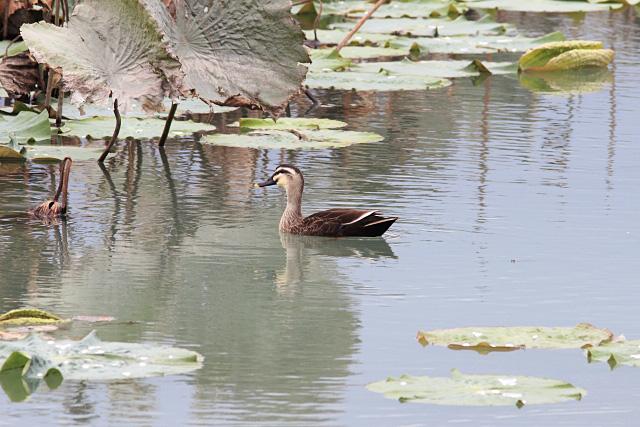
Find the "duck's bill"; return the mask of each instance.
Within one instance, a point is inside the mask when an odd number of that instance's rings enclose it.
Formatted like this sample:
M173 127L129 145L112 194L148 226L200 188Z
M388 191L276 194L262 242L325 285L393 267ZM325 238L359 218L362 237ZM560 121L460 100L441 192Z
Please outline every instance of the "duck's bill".
M276 182L271 178L269 178L269 179L265 181L260 183L256 183L254 186L257 188L260 187L264 187L269 186L276 185Z

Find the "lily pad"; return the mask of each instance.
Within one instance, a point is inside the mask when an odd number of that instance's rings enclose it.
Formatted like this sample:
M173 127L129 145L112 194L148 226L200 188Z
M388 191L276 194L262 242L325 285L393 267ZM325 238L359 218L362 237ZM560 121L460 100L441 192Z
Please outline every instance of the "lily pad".
M13 56L28 50L26 43L22 41L18 42L13 42L13 44L11 40L4 40L0 42L0 56Z
M607 362L612 369L618 365L624 365L636 367L640 367L640 340L618 341L603 344L603 345L591 347L586 350L587 357L590 362Z
M203 357L196 352L179 348L132 343L110 342L103 342L92 332L80 341L61 340L57 341L46 341L34 333L22 340L6 342L0 342L0 362L2 366L0 373L17 373L26 380L36 379L59 374L59 380L106 381L169 375L185 373L198 369L202 366Z
M208 135L201 139L200 142L216 145L262 149L315 149L340 148L355 144L383 141L383 136L369 132L359 132L328 129L320 130L302 130L293 132L280 130L265 130L255 131L245 134L218 134Z
M311 51L310 55L312 63L309 66L309 72L319 72L342 71L347 69L351 66L352 62L350 59L345 58L338 52L333 49L319 49Z
M480 0L476 1L466 1L468 7L480 9L497 9L509 11L532 12L568 13L583 12L593 12L604 11L621 8L624 5L613 3L599 3L587 1L553 0Z
M85 119L68 121L61 130L63 134L83 137L88 136L94 138L106 138L111 136L115 127L115 118L109 117L95 117ZM165 121L157 118L144 118L129 117L123 118L119 136L123 138L147 139L161 136L165 125ZM190 135L196 132L215 131L215 126L205 123L199 123L191 121L179 121L175 120L172 124L169 136L181 136Z
M85 146L65 145L30 145L25 146L24 157L35 163L57 163L61 161L66 157L70 157L74 162L83 161L96 161L100 156L105 148Z
M38 113L27 111L21 111L15 116L0 116L0 144L7 144L13 139L16 143L24 144L28 142L50 140L51 136L51 127L49 121L48 113L45 111Z
M418 332L417 341L424 346L431 345L446 346L451 349L458 350L473 350L483 353L495 351L512 351L526 348L535 349L558 349L581 348L596 346L611 340L613 336L609 330L597 328L587 323L582 323L574 327L473 327L423 331Z
M503 375L467 375L453 369L451 378L443 377L417 377L405 375L369 384L366 389L374 392L381 393L388 398L406 402L441 405L466 406L518 406L557 403L579 400L586 395L586 391L571 384L560 380L535 377Z
M494 36L424 37L415 38L397 37L388 42L388 46L399 48L418 50L422 53L465 54L481 54L511 52L523 52L530 49L548 42L565 40L564 34L558 32L554 32L541 37L535 38L520 36Z
M374 34L358 31L350 40L349 46L362 46L375 44L378 45L384 45L396 37L385 34ZM319 42L323 45L336 45L341 42L348 33L348 30L334 29L331 30L325 29L316 30ZM314 31L305 31L305 37L309 40L314 40Z
M12 310L0 315L0 326L5 326L10 325L14 326L18 325L22 326L27 325L32 325L55 324L62 322L64 320L55 315L40 309L30 308L25 308L19 309Z
M158 111L162 109L162 102L165 96L175 98L185 90L179 83L182 78L178 61L171 57L164 47L161 36L155 28L150 16L138 0L86 0L76 5L67 26L59 27L43 22L22 25L20 33L37 61L61 72L65 90L72 92L72 103L79 105L86 103L109 104L111 95L118 100L120 109L125 113L134 104L140 105L145 111Z
M533 71L519 74L519 81L522 86L534 92L564 94L576 94L600 91L607 84L613 82L613 75L609 69L605 68L586 68L584 69L562 71L540 72Z
M453 60L443 61L439 60L417 61L413 61L406 59L401 61L387 62L378 62L362 63L352 69L359 72L382 73L389 75L404 76L416 76L438 78L453 78L477 76L483 73L496 74L516 74L517 68L513 63L507 62L482 62L478 60L471 61L467 60Z
M239 124L240 127L244 129L256 129L279 130L297 130L302 131L306 130L335 129L344 127L348 124L341 121L329 119L309 118L281 118L276 121L272 119L241 118Z
M197 98L189 98L179 101L176 113L177 116L188 114L207 114L212 113L217 114L229 112L237 110L239 107L222 106L214 104L208 104ZM161 117L167 115L172 103L171 99L165 99L163 103L166 111L160 113Z
M163 36L166 47L180 61L185 78L185 85L203 99L222 105L255 107L269 111L277 116L284 108L290 98L298 92L308 69L300 63L310 62L303 45L304 35L289 11L291 4L289 0L272 0L267 2L251 0L236 0L229 2L202 0L183 0L174 2L176 12L174 17L163 3L156 0L140 0L151 15Z
M15 351L8 355L0 368L0 384L5 392L11 400L17 402L25 400L30 394L36 390L41 380L44 380L51 389L57 388L62 382L62 375L59 369L53 366L49 361L38 356L33 356L21 351ZM0 343L0 349L4 344Z
M410 48L398 48L384 47L362 46L346 46L341 49L340 54L342 57L350 59L370 59L384 57L402 57L410 54ZM330 48L318 49L322 52L328 52L334 50Z
M347 72L335 72L313 73L309 74L305 83L308 87L313 88L346 90L369 91L404 91L438 89L451 85L451 81L446 79L426 77L413 75L392 75L387 73L367 72L349 71Z
M421 0L419 1L396 1L380 6L373 16L375 18L420 18L439 17L451 15L456 16L465 11L466 7L453 1L433 0ZM372 3L362 0L343 0L334 2L325 2L323 5L323 15L333 15L342 16L350 18L360 18L372 8Z
M528 51L519 59L518 66L521 71L559 71L583 68L606 67L614 58L614 51L609 49L603 49L602 42L592 41L571 40L573 41L552 42L541 45Z
M452 20L442 18L432 19L419 19L401 18L379 19L371 19L365 22L361 29L364 33L422 36L426 37L443 36L486 35L498 35L506 33L508 30L514 28L509 24L497 23L487 18L476 21L472 21L468 20L463 17ZM333 23L329 27L333 29L338 29L349 30L353 28L354 22Z

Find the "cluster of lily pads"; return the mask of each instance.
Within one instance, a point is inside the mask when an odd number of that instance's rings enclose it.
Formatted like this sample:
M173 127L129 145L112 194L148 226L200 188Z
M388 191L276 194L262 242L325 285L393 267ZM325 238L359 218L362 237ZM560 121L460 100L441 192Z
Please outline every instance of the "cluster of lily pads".
M521 1L517 0L473 1L429 0L395 0L379 7L346 46L338 51L333 50L353 27L356 19L362 17L373 4L364 0L344 0L322 4L307 2L293 11L302 16L321 13L329 22L326 29L307 31L307 38L312 41L317 36L316 44L320 47L311 52L312 63L305 84L311 88L325 88L384 91L417 90L442 88L451 84L451 79L462 77L478 77L494 74L516 74L519 70L524 85L534 90L560 90L564 81L560 75L532 75L529 71L544 72L579 68L600 69L600 73L590 73L588 78L602 82L608 77L602 70L613 58L613 52L592 41L587 49L574 42L565 42L564 34L557 32L534 38L520 35L513 25L495 22L488 14L479 18L470 11L498 9L543 12L588 12L623 8L622 2L546 0ZM528 57L550 65L530 68L526 63L473 61L460 59L438 60L429 59L435 54L452 56L513 53L523 52L541 47ZM543 84L546 76L552 83ZM570 50L575 53L561 55Z
M51 389L55 389L65 380L107 381L179 374L189 372L201 368L204 357L193 351L174 347L145 344L101 341L93 331L80 340L57 340L52 337L40 335L36 332L27 334L23 331L51 331L61 325L73 321L64 319L39 309L16 309L0 315L0 385L11 400L16 401L24 400L44 383ZM102 317L95 318L79 317L73 320L90 321L107 321L113 319Z
M579 400L586 395L586 391L569 383L554 379L505 375L465 375L454 369L450 378L434 377L416 377L405 375L369 384L368 389L398 401L447 405L493 406L508 405L524 406L534 404L556 403L573 400ZM619 365L640 367L640 340L626 340L623 336L616 337L608 330L583 323L573 327L474 327L421 331L417 335L418 342L424 346L432 345L445 346L453 350L472 350L484 354L492 352L507 352L528 349L583 349L589 362L607 362L612 369Z

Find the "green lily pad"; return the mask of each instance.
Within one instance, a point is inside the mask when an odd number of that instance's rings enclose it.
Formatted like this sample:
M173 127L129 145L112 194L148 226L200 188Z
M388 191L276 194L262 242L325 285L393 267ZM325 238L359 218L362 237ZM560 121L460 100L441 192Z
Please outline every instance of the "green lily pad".
M176 115L183 115L188 113L197 114L207 114L212 113L217 114L229 112L237 110L239 108L237 107L222 106L214 104L208 104L198 98L190 98L183 100L179 100ZM166 111L159 114L161 116L167 116L172 103L171 99L165 99L163 103Z
M618 365L624 365L636 367L640 367L640 340L630 340L628 341L617 341L603 344L603 345L591 347L585 350L589 361L590 362L607 362L612 369Z
M451 349L458 350L473 350L483 353L495 351L512 351L526 348L539 349L556 349L583 348L589 346L597 346L611 340L613 336L611 332L605 329L601 329L582 322L575 327L473 327L423 331L418 332L417 339L422 346L431 345L446 346Z
M519 74L519 81L522 86L534 92L564 94L576 94L600 91L607 84L613 82L613 75L609 69L605 68L587 68L582 69L562 71L540 72L528 72Z
M523 52L540 45L554 41L563 41L565 38L563 34L559 32L553 32L542 37L534 38L519 36L471 36L449 37L423 37L415 38L397 37L387 42L389 46L399 48L418 50L422 53L467 54L481 54L511 52Z
M26 380L37 380L51 376L50 382L54 384L61 382L62 378L70 380L102 381L170 375L189 372L201 368L203 357L194 351L178 348L145 344L110 342L103 342L92 332L80 341L63 340L52 342L44 340L37 335L33 334L22 340L7 342L0 342L0 360L2 364L0 374L17 374Z
M115 127L115 118L109 117L94 117L85 119L68 121L61 129L63 134L77 136L81 137L88 136L95 138L106 138L111 136ZM165 120L154 118L145 118L127 117L122 119L122 126L118 137L123 138L147 139L158 137L162 134L165 124ZM215 126L205 123L198 123L191 121L182 121L174 120L171 126L171 130L168 136L179 136L190 135L196 132L212 131L215 130Z
M396 37L385 34L376 34L366 33L358 31L350 40L349 46L380 45L384 45ZM336 29L331 30L325 29L318 29L317 32L318 39L321 45L336 45L342 41L349 31ZM314 31L305 31L306 40L314 40Z
M403 48L378 47L368 46L346 46L340 51L340 55L345 58L352 59L370 59L384 57L400 57L410 55L410 48L401 49ZM319 51L331 51L331 48L325 48L323 49L319 49Z
M476 1L466 1L468 7L480 9L497 9L510 11L533 12L568 13L605 11L620 8L624 5L613 3L597 3L585 1L555 0L480 0Z
M280 118L277 122L272 119L241 118L239 124L240 127L244 129L256 129L279 130L297 130L302 131L306 130L335 129L344 127L348 124L338 120L314 118Z
M431 0L421 0L419 1L396 1L380 6L373 16L375 18L420 18L439 17L451 15L456 16L468 9L463 5L458 5L455 1ZM362 0L344 0L336 2L325 2L323 5L323 15L331 15L342 16L350 18L360 18L371 9L372 3Z
M573 41L552 42L541 45L528 51L519 59L518 66L521 71L559 71L583 68L606 67L614 58L614 51L609 49L603 49L603 44L597 41L593 41L571 40Z
M29 145L25 147L24 156L33 162L38 163L57 163L61 161L66 157L70 157L74 162L83 161L97 161L105 148L89 146L61 145Z
M333 49L329 50L327 49L319 49L317 50L311 50L310 57L312 62L309 66L309 72L320 72L341 71L349 68L352 62L350 59L345 58Z
M340 148L355 144L383 141L383 136L369 132L360 132L329 129L303 130L293 132L280 130L265 130L255 131L245 134L218 134L208 135L201 139L200 142L216 145L262 149L313 149Z
M451 85L451 81L446 79L409 75L393 75L382 73L349 71L347 72L337 72L309 73L305 82L308 87L313 88L345 90L370 91L404 91L438 89Z
M388 398L406 402L441 405L466 406L508 406L513 405L519 408L525 405L548 404L579 400L586 395L586 391L571 384L560 380L535 377L503 375L467 375L453 369L451 378L443 377L417 377L405 375L369 384L366 389L374 392L381 393Z
M16 116L0 116L0 144L8 144L12 139L19 144L24 144L28 142L49 140L51 137L51 129L49 121L48 113L45 111L38 113L27 111L22 111Z
M64 320L59 317L43 310L32 308L26 308L22 309L18 309L12 310L0 315L0 326L5 326L10 325L14 326L19 325L21 326L26 325L32 325L55 324L62 322Z
M24 41L16 42L12 43L12 40L4 40L0 42L0 57L5 55L10 56L14 56L20 53L27 51L28 47ZM7 51L7 47L9 48Z
M0 384L5 392L12 401L17 402L23 401L32 393L37 389L43 379L50 389L55 389L62 383L62 375L58 369L52 365L49 361L38 356L32 356L21 351L14 351L4 361L0 369Z
M371 19L365 22L361 29L364 33L370 33L432 37L436 35L443 36L484 35L498 35L503 34L513 27L509 24L497 23L487 18L476 21L470 21L462 17L452 20L442 18L432 19L417 19L401 18L379 19ZM329 25L331 29L338 29L349 30L353 28L353 22L343 22Z
M438 60L416 61L406 60L391 62L380 62L360 63L357 67L353 67L354 71L374 73L383 73L388 75L405 76L416 76L438 78L453 78L477 76L483 73L498 74L516 74L517 68L513 63L507 62L482 62L478 60L471 61L467 60L454 60L442 61Z

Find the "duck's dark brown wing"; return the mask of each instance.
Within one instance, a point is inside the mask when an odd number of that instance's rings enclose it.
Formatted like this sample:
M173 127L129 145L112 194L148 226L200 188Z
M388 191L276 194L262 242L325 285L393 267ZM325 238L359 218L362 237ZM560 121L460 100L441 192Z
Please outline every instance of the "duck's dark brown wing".
M343 209L328 209L330 210L321 211L304 218L302 226L303 234L309 235L332 236L355 236L372 237L381 235L399 218L395 217L383 217L379 211L371 210Z

